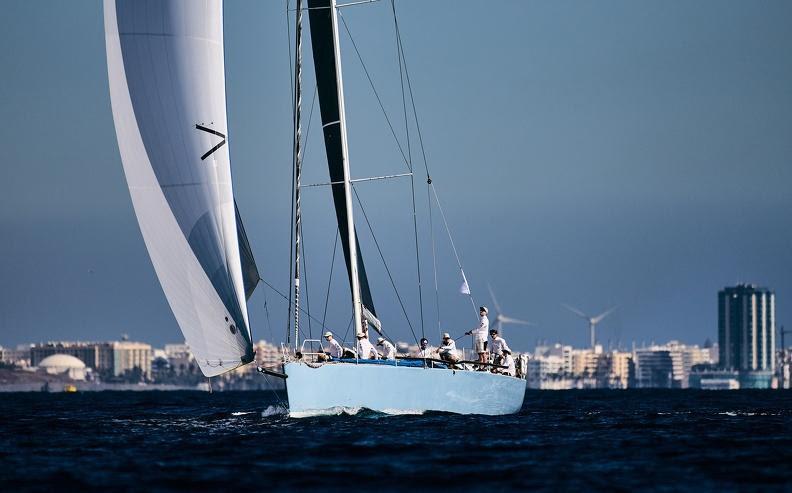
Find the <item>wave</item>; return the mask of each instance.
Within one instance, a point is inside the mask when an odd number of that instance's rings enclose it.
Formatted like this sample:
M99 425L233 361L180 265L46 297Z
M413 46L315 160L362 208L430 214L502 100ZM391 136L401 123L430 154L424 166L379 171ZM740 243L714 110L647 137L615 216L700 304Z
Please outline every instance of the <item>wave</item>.
M373 410L362 407L353 407L338 406L325 409L289 412L289 416L293 418L304 418L328 416L338 416L342 415L353 416L359 415L363 417L395 416L406 415L421 415L425 413L425 410L402 409L393 409Z
M327 416L336 416L344 414L352 416L356 415L365 408L359 407L348 407L338 406L333 408L315 410L297 411L289 412L289 416L295 418L299 418Z
M408 409L384 409L381 411L383 414L399 416L400 415L422 415L426 413L426 410Z
M284 415L288 414L288 410L280 405L269 405L261 414L262 417L267 417L271 416Z
M737 417L766 416L779 416L783 414L780 412L759 412L737 411L726 411L722 412L718 412L717 415L723 415L733 417Z

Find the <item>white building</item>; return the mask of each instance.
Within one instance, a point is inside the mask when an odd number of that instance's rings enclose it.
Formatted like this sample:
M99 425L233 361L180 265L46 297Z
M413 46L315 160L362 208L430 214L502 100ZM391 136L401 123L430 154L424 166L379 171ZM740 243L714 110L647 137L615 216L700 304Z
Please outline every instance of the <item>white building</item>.
M43 370L48 374L55 375L65 375L74 380L85 380L86 365L79 359L73 356L64 354L55 354L44 358L37 367Z

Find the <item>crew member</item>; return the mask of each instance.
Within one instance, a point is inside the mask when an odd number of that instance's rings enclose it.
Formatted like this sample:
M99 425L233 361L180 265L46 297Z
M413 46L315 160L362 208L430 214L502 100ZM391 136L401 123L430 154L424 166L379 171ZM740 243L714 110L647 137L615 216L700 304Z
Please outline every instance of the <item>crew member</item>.
M419 345L418 358L431 358L431 354L435 351L428 345L428 340L425 338L421 338Z
M477 327L465 333L468 335L472 335L474 350L478 355L478 362L481 364L478 370L481 371L486 371L487 355L487 335L489 327L489 321L487 316L488 310L486 306L480 306L480 322Z
M442 342L438 349L439 355L441 360L451 363L451 367L454 368L453 364L458 362L459 360L455 342L451 337L449 333L444 333L442 337L443 337Z
M367 339L368 337L368 331L369 323L365 316L366 315L361 314L361 329Z
M502 364L502 350L505 348L509 349L506 341L500 336L497 329L494 328L489 331L491 339L489 344L489 348L490 352L493 357L493 364L497 365Z
M358 358L363 359L378 359L378 353L374 347L363 332L359 332L356 336L358 340L356 347L357 354Z
M382 346L383 350L383 354L382 359L389 360L396 360L396 349L394 345L380 336L377 341L377 346Z
M324 337L327 342L329 346L326 350L323 347L324 354L319 354L319 360L323 361L330 359L340 359L343 355L343 348L339 342L334 339L332 332L328 331L324 333Z
M506 347L507 348L502 349L502 354L501 365L507 367L500 369L500 373L510 376L514 377L516 375L515 362L514 358L512 357L510 349Z

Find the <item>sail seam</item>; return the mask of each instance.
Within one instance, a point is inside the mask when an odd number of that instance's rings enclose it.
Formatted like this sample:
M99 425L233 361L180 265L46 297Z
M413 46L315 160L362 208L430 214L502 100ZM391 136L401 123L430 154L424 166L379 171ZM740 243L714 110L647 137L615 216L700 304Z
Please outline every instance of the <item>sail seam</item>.
M218 41L210 38L197 36L193 36L180 34L162 33L131 32L127 33L119 33L120 36L146 36L165 37L178 38L191 39L203 41L220 46L223 44Z

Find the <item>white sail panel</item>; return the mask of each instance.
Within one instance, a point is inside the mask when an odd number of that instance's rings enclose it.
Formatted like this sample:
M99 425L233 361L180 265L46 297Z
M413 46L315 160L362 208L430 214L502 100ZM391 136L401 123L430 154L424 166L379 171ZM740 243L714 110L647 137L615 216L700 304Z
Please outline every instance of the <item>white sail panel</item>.
M108 70L113 114L123 166L138 221L151 259L170 306L203 373L208 376L220 374L252 360L252 347L241 267L228 151L223 50L222 1L216 0L104 0Z

